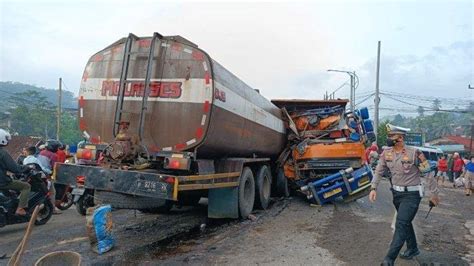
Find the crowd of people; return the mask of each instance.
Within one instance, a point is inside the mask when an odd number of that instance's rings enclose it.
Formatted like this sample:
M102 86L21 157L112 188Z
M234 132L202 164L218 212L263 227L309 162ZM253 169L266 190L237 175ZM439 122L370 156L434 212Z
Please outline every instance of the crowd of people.
M446 178L453 187L464 187L466 196L470 196L472 194L474 178L474 156L466 157L462 158L458 152L452 154L448 154L448 156L442 155L439 159L437 165L438 169L437 174L437 179L439 183L441 179L441 185L444 185Z
M35 146L27 147L23 148L22 153L17 159L16 163L7 152L3 148L11 139L11 135L6 131L0 128L0 189L10 189L20 191L20 202L16 214L20 216L26 215L28 195L31 189L29 184L19 180L15 180L9 177L8 173L18 174L27 171L28 167L25 165L39 167L41 172L42 171L47 179L51 202L55 207L56 191L54 183L54 169L56 163L64 163L66 159L66 146L56 140L48 140L43 143L39 143ZM54 209L53 214L60 214L61 212L56 206Z
M436 178L438 183L443 186L448 185L456 188L463 187L465 190L465 195L468 196L472 195L474 188L474 156L466 157L463 158L458 152L452 153L454 154L441 155L437 162ZM374 142L366 151L366 160L375 170L375 167L379 158L379 148Z

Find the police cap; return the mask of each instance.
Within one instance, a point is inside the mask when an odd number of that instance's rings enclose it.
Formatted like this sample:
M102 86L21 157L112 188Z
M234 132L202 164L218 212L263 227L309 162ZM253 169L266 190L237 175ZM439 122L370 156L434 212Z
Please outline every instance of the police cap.
M386 124L387 132L390 135L406 135L410 130L409 128L405 128L397 126L395 126L391 124Z

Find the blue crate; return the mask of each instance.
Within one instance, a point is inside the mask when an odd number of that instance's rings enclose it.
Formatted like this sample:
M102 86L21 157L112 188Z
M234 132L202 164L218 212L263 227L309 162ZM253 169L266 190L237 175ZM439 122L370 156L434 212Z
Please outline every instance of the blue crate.
M320 189L316 188L312 185L309 186L313 195L313 197L314 201L320 205L326 204L327 203L332 202L338 197L345 196L349 194L349 193L346 186L343 182L335 182L335 183L329 186L320 188Z
M369 117L369 112L367 107L366 107L359 109L359 112L362 119L368 119Z
M371 168L367 166L369 165L365 165L361 168L356 170L352 173L350 178L346 181L348 181L349 189L349 193L353 193L352 192L367 186L369 184L370 184L373 178L373 174Z

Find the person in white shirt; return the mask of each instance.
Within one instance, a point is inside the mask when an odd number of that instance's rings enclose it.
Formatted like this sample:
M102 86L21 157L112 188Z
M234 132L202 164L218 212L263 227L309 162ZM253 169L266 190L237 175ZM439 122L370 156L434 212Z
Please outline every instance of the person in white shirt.
M49 169L49 167L44 165L44 161L43 163L36 155L35 157L36 151L36 147L32 146L25 149L25 158L23 161L23 165L32 164L38 164L41 168L41 169L45 174L49 175L53 172Z

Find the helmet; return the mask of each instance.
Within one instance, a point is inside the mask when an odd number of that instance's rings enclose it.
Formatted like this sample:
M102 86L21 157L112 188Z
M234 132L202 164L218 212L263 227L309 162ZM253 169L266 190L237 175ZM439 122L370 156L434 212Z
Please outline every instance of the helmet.
M11 136L10 133L5 130L1 129L0 130L0 146L6 146L9 142L11 140Z
M45 146L46 144L46 149L52 152L56 153L59 148L62 144L58 140L50 139L46 141Z

